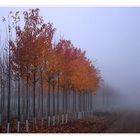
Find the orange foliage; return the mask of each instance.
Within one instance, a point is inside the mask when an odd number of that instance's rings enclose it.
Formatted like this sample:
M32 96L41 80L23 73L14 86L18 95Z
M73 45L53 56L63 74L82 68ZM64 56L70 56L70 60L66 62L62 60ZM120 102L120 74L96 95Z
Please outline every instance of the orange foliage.
M17 37L16 39L16 43L12 42L11 43L12 55L11 60L12 66L14 73L18 73L23 79L28 76L32 79L34 72L38 78L41 72L43 74L43 78L47 81L48 78L50 78L56 82L58 77L60 78L60 86L68 90L74 90L78 92L95 92L99 85L100 79L100 74L94 66L89 59L87 59L85 55L85 51L80 51L82 50L77 48L68 40L60 40L56 45L52 46L52 42L55 30L51 23L45 24L43 20L39 15L39 9L33 9L28 12L25 10L24 15L25 24L22 30L18 25L16 28L16 33Z

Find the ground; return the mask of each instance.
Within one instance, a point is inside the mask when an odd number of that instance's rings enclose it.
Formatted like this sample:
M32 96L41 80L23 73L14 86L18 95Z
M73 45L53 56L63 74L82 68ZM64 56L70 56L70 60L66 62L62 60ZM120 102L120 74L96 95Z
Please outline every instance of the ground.
M138 109L130 109L132 108L125 110L119 113L118 119L112 123L113 124L109 126L104 132L113 133L140 133L140 110Z
M32 122L30 122L30 127L29 132L32 133L93 133L102 132L108 128L115 120L116 122L117 116L117 115L113 113L114 114L108 113L99 113L91 117L86 119L82 119L70 122L69 122L66 124L61 125L53 127L51 127L47 128L47 123L46 119L44 122L44 126L42 127L38 124L41 124L41 122L37 121L38 125L35 130L31 127ZM11 124L11 133L16 133L17 129L17 121L15 120L13 120ZM6 132L6 127L5 123L4 125L0 127L0 131L1 133ZM27 132L25 130L25 123L22 123L21 128L22 128L21 131L23 133Z
M44 126L42 127L40 126L41 122L39 121L37 121L37 125L38 124L35 130L31 127L32 126L32 122L30 122L30 126L29 132L32 133L139 133L140 131L140 112L139 110L135 110L127 109L125 110L120 111L117 113L100 113L96 114L92 117L86 119L82 119L70 122L69 122L66 124L61 125L47 128L47 122L45 119L44 123ZM11 125L11 131L12 133L16 133L17 129L17 121L15 120L14 119ZM4 124L3 126L0 127L0 131L1 133L6 132L6 128ZM25 123L22 123L21 130L22 133L25 133Z

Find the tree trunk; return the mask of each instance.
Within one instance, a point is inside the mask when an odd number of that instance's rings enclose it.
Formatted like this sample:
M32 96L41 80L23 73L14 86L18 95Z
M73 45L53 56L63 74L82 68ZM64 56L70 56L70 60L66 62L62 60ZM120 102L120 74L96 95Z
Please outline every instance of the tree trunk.
M73 121L75 118L75 99L74 90L73 93Z
M0 102L1 100L0 107L0 127L2 123L2 111L3 99L3 83L2 76L3 72L2 74L2 67L1 70L1 91L0 89L1 93L1 97L0 95L1 99Z
M9 62L8 75L8 89L7 102L8 102L7 105L7 133L11 132L10 131L10 105L11 101L10 103L11 94L11 90L10 92L11 88L11 71L10 58L10 45L9 47Z
M33 84L33 127L35 130L36 122L36 111L35 113L36 105L35 107L36 103L35 104L36 99L35 96L36 98L35 94L36 88L36 73L34 71L33 79L34 77L33 81L34 79Z
M21 119L20 114L20 79L18 79L18 118L17 131L19 134L20 130L20 123Z
M62 125L64 122L65 110L65 92L64 94L65 90L63 87L62 100Z
M57 119L57 124L59 125L60 120L59 111L59 77L58 75L58 79L57 92L57 116L58 114Z
M67 112L68 109L68 103L67 94L67 90L65 90L65 123L67 123L68 119L68 113L67 115L68 111Z
M29 100L28 89L29 79L27 75L27 79L26 83L27 81L26 86L26 132L29 132Z
M44 102L43 97L44 99L43 94L44 94L43 91L43 82L42 71L41 74L41 118L42 116L41 121L41 126L43 127L44 120L43 111L43 100Z
M55 123L55 86L54 79L52 84L53 92L53 109L52 120L52 124L54 127Z
M47 101L48 105L48 127L50 127L50 77L49 75L48 84L48 99L47 97L48 101L48 103Z

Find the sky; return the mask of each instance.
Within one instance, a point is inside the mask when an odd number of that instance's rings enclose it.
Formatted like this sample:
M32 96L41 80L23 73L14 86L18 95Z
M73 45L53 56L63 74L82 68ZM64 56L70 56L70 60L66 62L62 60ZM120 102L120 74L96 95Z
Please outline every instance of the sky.
M90 58L101 71L101 74L105 82L117 90L121 92L121 93L130 97L134 100L140 100L140 55L139 57L140 51L140 8L126 8L120 7L122 8L116 7L92 7L80 8L74 7L69 8L65 7L66 8L61 8L41 7L40 10L40 15L43 16L45 22L52 22L55 28L57 29L54 41L56 41L61 37L71 40L75 47L81 48L82 50L86 50L86 56ZM19 7L13 8L7 7L9 8L0 8L0 17L7 16L10 10L14 11L18 10L22 12L25 10L30 9L30 7L23 8ZM5 34L3 25L0 22L0 29L1 35Z

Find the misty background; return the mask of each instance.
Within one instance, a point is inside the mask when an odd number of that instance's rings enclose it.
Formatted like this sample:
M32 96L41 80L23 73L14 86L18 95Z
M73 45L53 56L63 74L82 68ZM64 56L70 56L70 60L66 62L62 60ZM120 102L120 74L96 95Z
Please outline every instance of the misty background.
M76 7L72 8L68 7L62 8L56 8L48 7L44 8L40 8L40 14L43 18L45 22L52 22L54 26L57 30L56 29L56 34L54 41L57 42L61 38L70 39L75 46L82 49L82 50L86 50L86 56L91 59L96 66L101 70L101 74L106 84L110 86L116 90L122 97L125 97L123 101L127 103L128 102L132 104L140 104L140 55L139 57L140 51L140 8L126 8L120 7L122 8L114 7L88 7L84 8ZM18 11L22 12L31 8L29 7L18 7L14 8L8 7L7 8L1 7L0 10L0 18L8 16L9 11ZM2 22L0 22L0 32L2 43L5 39L5 32L4 26Z

